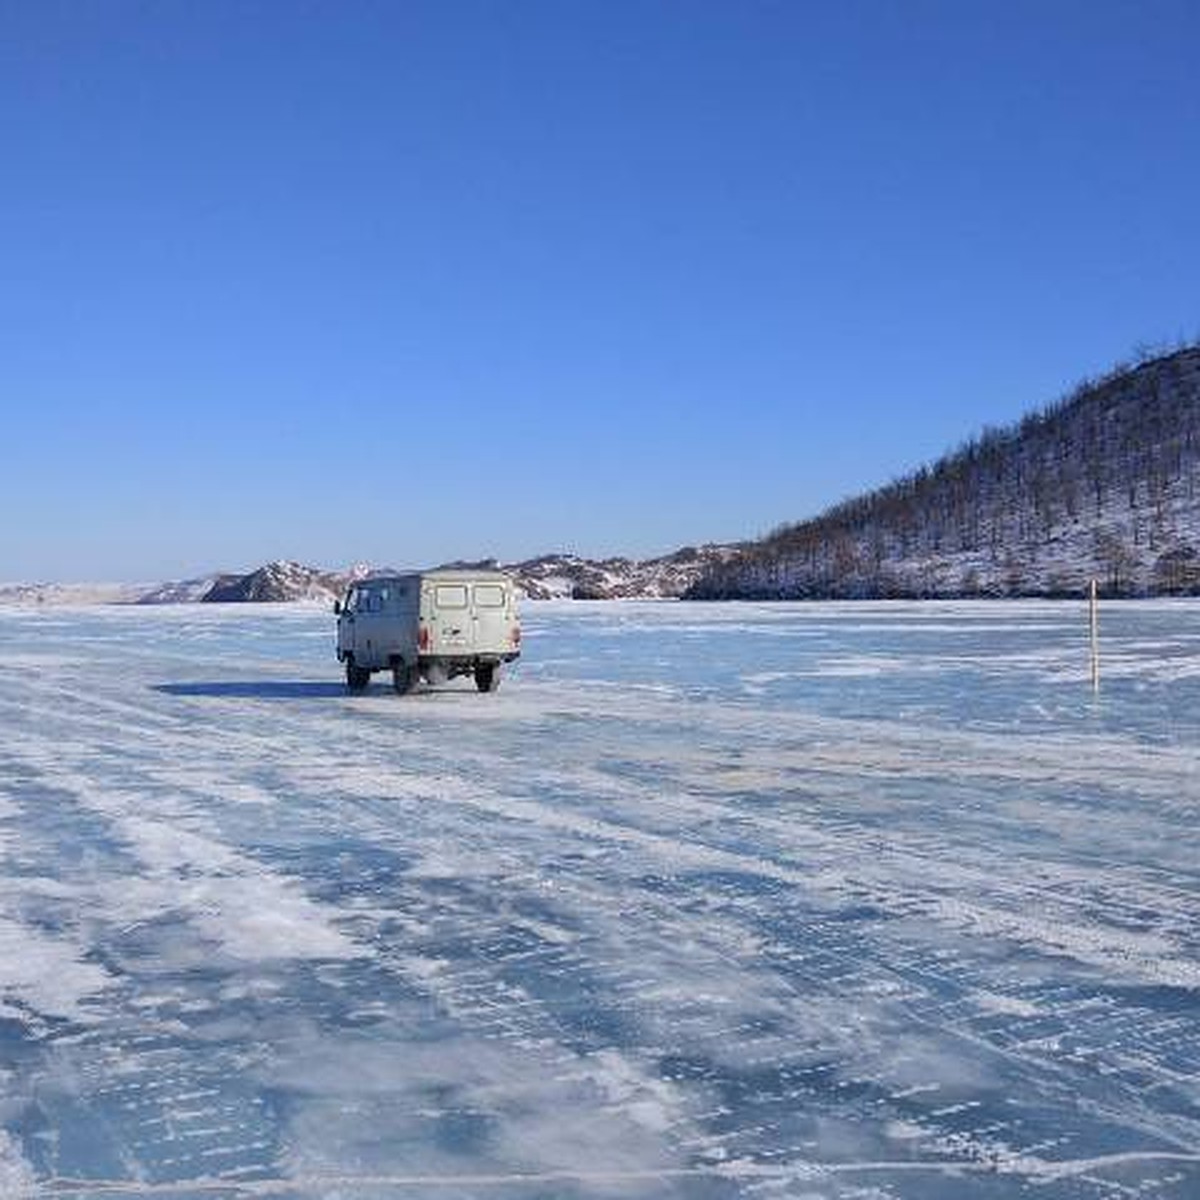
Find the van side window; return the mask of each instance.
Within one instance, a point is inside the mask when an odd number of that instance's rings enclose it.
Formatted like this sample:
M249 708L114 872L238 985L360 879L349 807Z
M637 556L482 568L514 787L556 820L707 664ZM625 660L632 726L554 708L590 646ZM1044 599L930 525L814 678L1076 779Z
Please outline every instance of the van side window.
M474 596L475 602L479 607L494 608L502 608L504 604L504 589L498 584L477 584L474 588Z
M435 602L438 608L467 608L467 588L463 585L453 585L443 584L436 587L435 594Z

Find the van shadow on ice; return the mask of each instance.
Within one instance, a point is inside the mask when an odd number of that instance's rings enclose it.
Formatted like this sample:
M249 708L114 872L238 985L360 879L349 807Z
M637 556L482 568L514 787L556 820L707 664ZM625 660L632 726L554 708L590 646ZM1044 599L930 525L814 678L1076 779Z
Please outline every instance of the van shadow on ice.
M198 697L236 699L296 700L305 699L324 699L345 695L344 686L336 681L245 680L241 681L206 681L182 683L168 683L152 685L152 690L162 694L180 697Z

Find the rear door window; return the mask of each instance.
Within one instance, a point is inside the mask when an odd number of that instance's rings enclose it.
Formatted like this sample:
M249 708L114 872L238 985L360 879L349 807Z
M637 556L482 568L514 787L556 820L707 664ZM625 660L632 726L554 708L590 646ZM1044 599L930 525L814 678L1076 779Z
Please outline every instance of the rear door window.
M477 584L474 589L474 598L477 606L487 608L503 608L505 600L503 587L497 584Z
M465 585L440 584L435 591L435 602L438 608L453 609L467 608L467 589Z

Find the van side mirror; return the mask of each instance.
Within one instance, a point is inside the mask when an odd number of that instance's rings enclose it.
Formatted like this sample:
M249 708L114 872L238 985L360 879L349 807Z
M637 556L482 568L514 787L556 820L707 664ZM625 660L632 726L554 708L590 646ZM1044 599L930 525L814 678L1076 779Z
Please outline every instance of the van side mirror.
M340 615L342 611L341 601L335 600L333 603L333 611L335 615Z

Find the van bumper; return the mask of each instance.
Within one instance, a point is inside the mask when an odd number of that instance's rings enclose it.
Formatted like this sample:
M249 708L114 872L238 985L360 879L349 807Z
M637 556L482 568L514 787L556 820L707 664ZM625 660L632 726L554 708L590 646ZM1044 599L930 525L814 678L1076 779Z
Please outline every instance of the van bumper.
M419 654L418 665L423 668L428 665L441 664L456 670L468 670L480 665L492 665L515 662L520 656L520 650L500 653L459 654Z

